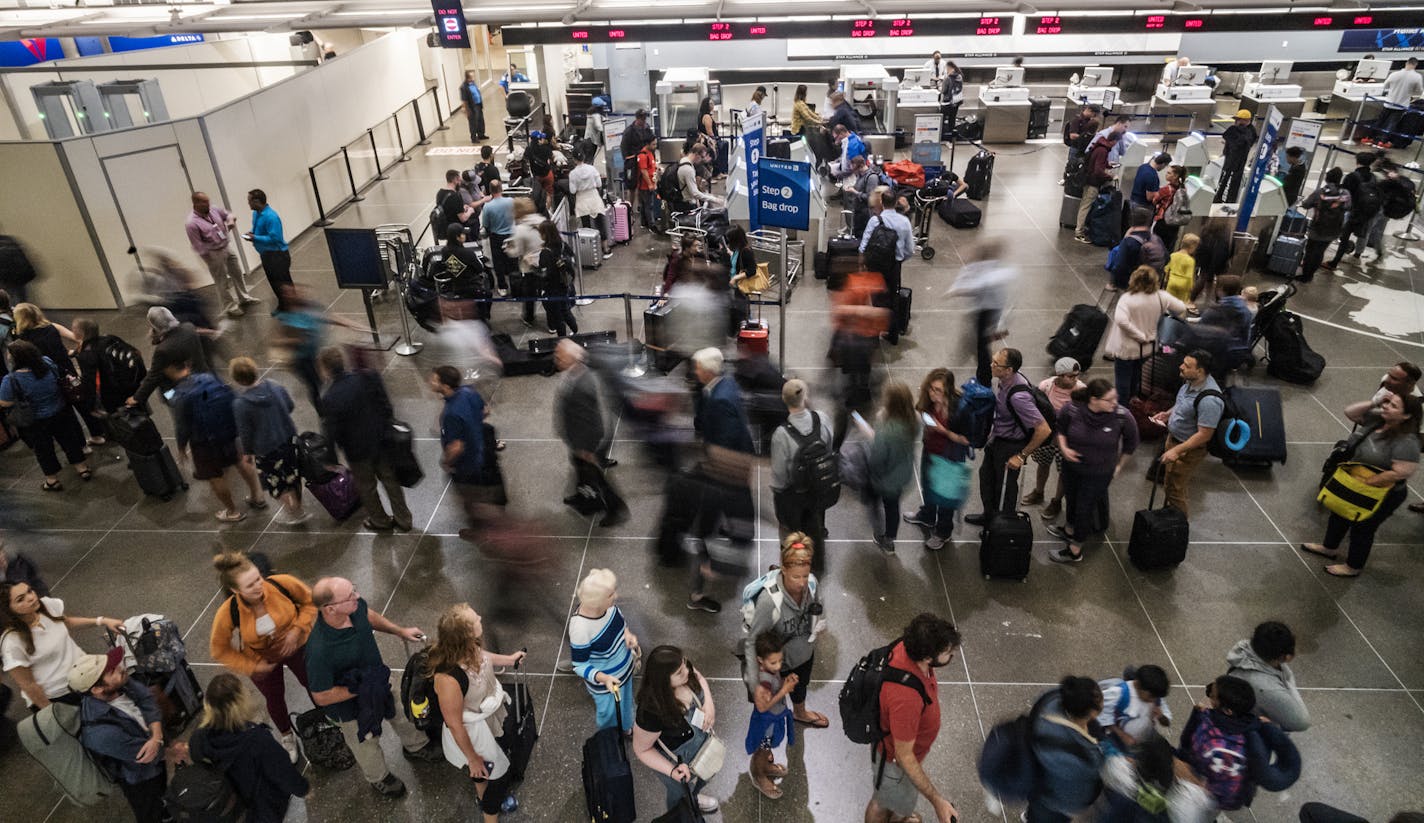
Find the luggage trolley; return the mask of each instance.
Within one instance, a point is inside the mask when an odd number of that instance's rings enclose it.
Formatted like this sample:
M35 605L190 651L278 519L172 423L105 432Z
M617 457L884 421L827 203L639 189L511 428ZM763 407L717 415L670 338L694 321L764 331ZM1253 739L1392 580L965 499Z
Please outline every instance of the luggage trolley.
M772 255L769 260L769 277L771 286L778 289L784 284L788 303L795 288L796 282L802 271L805 253L805 240L787 240L787 271L783 273L780 269L780 260L781 238L778 232L764 229L748 232L748 239L755 251Z
M928 261L934 258L936 251L930 243L931 226L939 203L947 199L949 195L944 193L935 194L927 187L916 190L911 203L914 212L912 222L916 249L924 260Z
M375 228L381 258L391 273L390 281L394 286L398 303L402 306L408 305L407 289L416 272L417 260L414 234L408 224L382 224ZM412 340L408 311L401 310L400 314L402 323L402 338L393 348L394 353L403 356L411 356L422 350L424 344ZM385 289L371 294L373 300L385 294Z

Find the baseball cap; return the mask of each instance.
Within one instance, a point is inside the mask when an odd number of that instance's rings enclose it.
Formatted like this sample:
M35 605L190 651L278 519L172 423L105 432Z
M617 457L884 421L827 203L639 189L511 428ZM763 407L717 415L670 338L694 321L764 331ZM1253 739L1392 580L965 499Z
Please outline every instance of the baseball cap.
M124 656L124 649L116 646L108 650L106 654L83 655L73 664L68 675L68 684L71 690L78 694L87 694L102 677L122 664Z
M542 139L546 136L541 130L535 130L530 132L530 138L534 140L538 140Z
M1073 357L1062 357L1056 361L1054 368L1055 375L1065 375L1081 371L1079 363Z
M1252 113L1248 110L1243 108L1237 111L1235 115L1235 119L1244 119L1249 120L1253 119Z

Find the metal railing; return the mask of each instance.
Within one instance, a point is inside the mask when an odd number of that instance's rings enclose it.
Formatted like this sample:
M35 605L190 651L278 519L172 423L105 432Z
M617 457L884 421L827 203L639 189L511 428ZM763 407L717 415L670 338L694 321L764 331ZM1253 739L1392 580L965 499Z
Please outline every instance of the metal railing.
M308 167L308 173L319 216L314 226L324 227L333 224L332 216L344 206L364 199L363 192L376 182L388 179L386 172L397 163L409 160L409 152L415 146L428 144L430 134L444 126L439 123L437 87L432 86L420 95L408 101L386 117L369 127L360 135L344 144L340 148ZM329 209L324 200L318 171L339 157L342 161L346 186L338 199ZM368 145L375 173L359 182L352 164L353 148L359 153L367 149L360 144ZM396 158L383 166L376 133L382 130L394 131L394 150L397 154ZM419 104L428 94L435 103L436 128L427 129ZM416 139L407 144L407 135L401 125L401 118L409 110L413 114L416 130Z

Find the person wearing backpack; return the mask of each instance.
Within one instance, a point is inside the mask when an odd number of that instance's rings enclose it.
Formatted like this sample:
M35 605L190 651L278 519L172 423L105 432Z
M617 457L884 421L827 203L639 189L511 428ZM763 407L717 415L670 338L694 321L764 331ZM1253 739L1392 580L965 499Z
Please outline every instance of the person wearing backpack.
M1023 360L1021 352L1013 348L1002 348L992 356L991 369L997 381L995 411L990 440L984 452L979 474L979 488L983 509L981 513L964 517L965 523L976 526L984 526L1004 507L1016 508L1018 495L1018 475L1031 454L1051 436L1053 427L1037 398L1043 397L1043 407L1049 402L1020 372Z
M1113 178L1110 155L1121 142L1121 135L1125 133L1131 118L1121 115L1113 125L1093 136L1088 147L1083 190L1077 216L1074 238L1077 242L1088 244L1093 242L1088 235L1088 222L1093 205L1102 189L1110 185Z
M1128 752L1141 743L1158 736L1158 726L1167 727L1171 723L1172 715L1165 698L1171 689L1166 673L1161 667L1149 664L1139 667L1128 667L1120 678L1110 678L1098 682L1103 695L1103 708L1096 721L1102 727L1104 744L1120 753Z
M1097 719L1103 709L1103 694L1096 681L1086 677L1066 676L1056 688L1046 694L1032 725L1030 749L1037 768L1038 778L1028 796L1027 823L1066 823L1093 804L1101 790L1100 770L1105 759L1099 744L1102 732Z
M1321 266L1327 270L1335 270L1346 253L1351 253L1358 263L1367 240L1370 223L1380 211L1383 201L1378 181L1371 169L1379 157L1375 152L1362 151L1355 155L1356 167L1340 181L1343 188L1350 195L1348 216L1338 237L1339 241L1335 254L1332 259Z
M239 388L233 402L242 462L255 468L265 490L284 505L285 517L274 521L281 525L299 525L310 520L311 514L303 509L298 455L295 443L297 431L291 416L294 404L290 395L282 385L267 379L260 379L257 364L249 357L237 357L229 363L229 375Z
M839 494L839 472L832 444L834 433L830 416L809 408L808 388L803 380L792 379L783 384L781 396L788 410L787 422L772 434L770 451L774 510L783 536L797 531L810 535L815 552L817 569L824 565L825 512Z
M1108 271L1110 284L1113 289L1120 291L1128 289L1132 272L1142 265L1151 267L1160 280L1164 275L1168 254L1162 238L1152 233L1152 211L1149 207L1133 205L1130 210L1129 227L1121 242L1110 250L1106 267Z
M115 335L101 335L98 323L92 319L81 317L74 321L73 330L80 343L73 356L80 372L81 413L96 418L111 414L123 405L126 398L135 392L147 373L142 355L136 348Z
M1190 770L1189 777L1210 794L1215 807L1200 820L1210 820L1219 811L1236 811L1250 806L1259 787L1274 792L1284 791L1295 783L1301 773L1301 756L1288 735L1279 725L1261 720L1253 711L1256 700L1253 688L1246 680L1223 674L1207 686L1205 699L1194 708L1182 731L1177 754Z
M202 769L201 782L205 785L226 784L225 791L235 795L243 810L245 823L280 823L286 817L292 798L305 798L311 786L272 735L270 728L258 720L258 710L237 677L229 673L220 673L205 687L203 713L197 729L188 742L189 757L194 765L180 770L173 779L175 787L189 769ZM212 785L212 791L192 794L206 794L209 799L222 796L224 789ZM168 804L182 806L182 799L170 791Z
M1219 386L1211 376L1212 356L1204 350L1196 348L1183 357L1178 371L1184 383L1179 389L1172 409L1153 415L1152 420L1167 427L1168 434L1158 461L1163 468L1163 481L1166 504L1178 510L1184 515L1189 515L1189 496L1191 479L1205 457L1217 428L1224 420L1226 408Z
M900 380L887 380L881 395L881 415L874 428L857 413L852 418L870 442L866 449L866 485L862 495L867 507L873 541L885 554L894 554L900 518L900 502L903 490L913 477L915 465L914 448L921 426L909 387Z
M188 363L195 372L207 372L211 371L200 333L192 323L179 321L168 308L153 305L147 312L147 321L150 327L150 341L154 346L147 373L125 403L130 406L143 406L155 390L173 388L165 373L168 367Z
M524 650L510 654L497 654L486 649L482 618L468 603L458 603L446 609L438 621L436 642L430 647L424 674L431 679L443 724L440 748L446 761L466 772L474 784L484 823L495 823L501 810L512 811L518 807L511 794L510 759L497 740L503 733L508 696L495 675L495 667L517 667L527 654Z
M234 466L249 491L245 502L255 511L267 508L255 466L240 460L237 423L233 410L234 393L230 387L209 372L195 374L188 363L167 366L165 374L175 387L170 403L174 419L178 461L186 461L191 453L194 480L207 480L213 493L225 508L214 516L221 522L230 524L244 520L247 515L238 508L224 472Z
M958 819L958 811L929 778L923 764L941 729L941 708L936 671L950 664L963 641L956 626L931 613L922 613L913 618L889 651L883 670L863 673L860 665L851 675L842 694L842 716L846 716L845 698L859 675L880 678L870 696L874 703L854 708L873 710L878 738L872 742L871 771L874 791L864 814L865 823L887 823L919 820L916 810L920 796L930 802L939 823L951 823Z
M934 493L930 483L930 463L937 459L959 464L958 469L967 483L970 470L964 464L971 453L969 437L955 429L965 423L958 418L962 408L962 400L953 372L945 368L931 369L922 381L914 408L921 416L923 439L919 472L923 505L915 512L904 512L902 518L906 523L919 526L926 531L925 548L931 551L939 551L951 537L954 526L955 509L940 504L939 496Z
M1342 187L1343 171L1337 166L1327 171L1324 184L1305 198L1300 205L1301 210L1312 210L1311 218L1307 231L1300 272L1297 282L1306 284L1312 280L1317 269L1323 266L1328 270L1334 266L1321 263L1329 246L1347 230L1347 218L1352 207L1352 198L1348 190Z
M1109 750L1101 773L1105 798L1105 807L1097 818L1097 823L1206 823L1214 813L1214 803L1205 790L1193 781L1178 776L1181 762L1176 757L1172 744L1160 736L1153 736L1123 751Z
M1404 174L1401 167L1388 159L1380 159L1379 170L1383 177L1378 184L1382 204L1380 210L1370 222L1367 235L1355 250L1358 259L1365 245L1374 250L1376 257L1364 262L1368 265L1378 264L1386 255L1384 243L1385 228L1390 220L1411 218L1415 211L1417 190L1415 183ZM1424 100L1418 104L1424 107Z
M83 432L73 410L64 399L59 383L61 372L51 359L42 355L32 343L19 340L9 344L8 351L14 369L0 381L0 412L8 412L12 421L21 402L26 403L31 413L29 421L17 420L16 426L25 442L29 445L44 475L41 490L49 492L64 491L58 476L61 468L55 449L57 443L82 480L87 481L94 475L85 452Z
M780 677L795 675L798 683L789 691L794 721L813 728L826 728L830 722L824 714L808 710L805 703L812 677L816 639L825 628L824 605L820 595L816 576L812 571L814 549L807 535L795 531L781 540L780 565L745 586L742 599L743 633L741 655L744 661L743 675L750 695L757 687L756 638L765 632L775 632L782 639Z
M578 333L578 324L573 312L576 292L574 276L575 272L574 261L552 221L546 221L539 223L538 230L543 243L539 252L538 268L542 275L543 303L548 332L559 337Z
M248 676L266 702L268 712L280 736L280 744L294 763L297 759L298 747L287 704L284 668L290 671L305 690L308 681L305 659L305 647L317 616L310 588L297 577L285 574L264 575L244 552L229 551L217 555L212 559L220 584L229 594L216 608L209 638L209 648L212 659L234 672Z
M900 335L908 332L910 318L908 305L900 306L901 274L903 263L915 253L913 229L908 218L896 210L894 194L890 187L877 187L870 198L871 216L866 225L859 247L862 267L883 274L886 288L885 294L891 309L891 319L884 340L897 346Z

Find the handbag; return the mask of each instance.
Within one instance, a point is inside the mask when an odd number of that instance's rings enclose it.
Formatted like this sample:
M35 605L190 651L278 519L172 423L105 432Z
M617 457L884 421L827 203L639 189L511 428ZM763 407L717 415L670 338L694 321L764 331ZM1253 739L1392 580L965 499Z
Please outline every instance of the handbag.
M78 375L65 373L56 371L55 375L60 392L68 405L78 409L83 401L82 380Z
M959 509L967 499L969 491L971 471L968 461L952 461L940 455L930 455L927 463L925 477L925 492L926 502L939 508Z
M766 291L770 287L769 262L757 262L754 274L747 277L737 283L737 288L744 294L749 295Z
M1379 472L1374 468L1358 462L1344 462L1337 466L1329 479L1324 483L1316 498L1330 512L1351 522L1361 522L1367 520L1375 515L1394 486L1372 486L1366 481Z
M1363 430L1354 431L1345 439L1337 440L1322 466L1322 471L1319 488L1323 488L1333 475L1336 469L1343 463L1351 461L1360 443L1383 424L1382 419L1367 426Z
M418 484L423 478L423 472L413 450L413 433L409 424L393 419L386 426L382 436L382 452L397 481L402 487L411 488Z
M11 425L18 429L24 429L33 425L37 419L34 407L30 400L26 397L21 389L19 380L17 375L12 375L11 382L14 394L14 401L8 409L8 418Z

